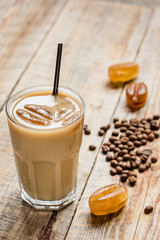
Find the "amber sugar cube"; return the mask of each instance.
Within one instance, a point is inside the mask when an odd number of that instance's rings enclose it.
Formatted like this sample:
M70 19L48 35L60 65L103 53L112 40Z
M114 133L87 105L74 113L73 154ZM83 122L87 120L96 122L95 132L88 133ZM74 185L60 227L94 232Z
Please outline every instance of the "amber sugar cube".
M120 209L125 205L128 198L128 189L119 184L112 184L110 185L106 186L99 189L92 194L89 199L89 205L91 212L95 215L104 215L116 212Z
M109 78L112 83L121 83L129 81L137 77L137 76L139 72L139 65L133 62L128 62L126 63L118 64L110 66L108 70L108 74Z

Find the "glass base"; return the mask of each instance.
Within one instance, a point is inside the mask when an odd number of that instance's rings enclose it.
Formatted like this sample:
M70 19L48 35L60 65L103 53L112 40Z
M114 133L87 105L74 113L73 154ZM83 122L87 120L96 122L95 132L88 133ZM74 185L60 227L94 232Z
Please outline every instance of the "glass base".
M46 201L34 199L29 196L24 190L23 188L21 194L22 199L30 205L37 210L59 210L63 208L68 205L74 201L76 196L76 192L75 189L71 192L64 198L59 200L53 201Z

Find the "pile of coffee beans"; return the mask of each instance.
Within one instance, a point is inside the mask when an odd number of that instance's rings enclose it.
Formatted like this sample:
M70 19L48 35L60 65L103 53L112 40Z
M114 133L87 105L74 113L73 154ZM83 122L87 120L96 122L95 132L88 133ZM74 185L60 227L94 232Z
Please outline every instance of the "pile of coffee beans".
M157 162L157 157L151 157L152 153L152 149L146 149L140 150L139 147L146 145L148 141L151 142L155 139L159 137L159 133L158 131L160 126L159 121L160 115L155 115L151 118L144 118L140 120L136 119L132 119L128 120L124 119L121 121L117 118L113 118L114 128L117 129L113 131L110 137L108 142L105 142L102 147L102 153L106 155L106 161L111 163L110 175L114 175L119 174L121 182L129 181L130 185L134 186L137 180L137 175L134 171L136 168L141 173L145 171L152 166L150 164Z

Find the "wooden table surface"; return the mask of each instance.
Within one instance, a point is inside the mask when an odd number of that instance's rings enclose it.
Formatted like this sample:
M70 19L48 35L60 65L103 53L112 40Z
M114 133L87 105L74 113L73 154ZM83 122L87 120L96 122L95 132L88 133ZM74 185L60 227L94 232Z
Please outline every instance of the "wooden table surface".
M118 177L111 177L109 173L110 165L105 161L105 157L101 152L101 144L108 139L111 131L108 131L105 137L98 137L97 133L101 125L109 124L116 115L120 118L143 117L151 116L156 113L160 114L160 96L159 92L160 84L160 2L155 0L150 1L146 0L128 1L86 0L73 1L57 0L40 0L6 1L0 0L0 7L0 144L0 239L19 240L35 239L40 240L54 239L81 240L97 239L122 240L141 240L160 239L160 162L156 163L150 170L138 175L138 180L134 188L128 186L129 196L127 204L120 212L108 216L96 217L91 214L88 205L88 200L91 193L100 187L119 181ZM64 44L60 84L77 90L85 98L86 105L85 122L93 132L88 136L84 135L80 153L76 201L61 211L36 211L21 200L17 176L5 113L5 103L11 94L25 87L42 84L52 84L52 78L54 71L57 43L64 42ZM140 66L140 73L136 81L147 83L149 91L147 105L138 111L133 112L126 106L125 93L125 86L114 88L110 85L107 74L108 67L113 64L127 61L136 61ZM156 140L150 145L154 150L155 154L158 158L160 141ZM153 214L145 215L143 211L146 205L152 205L154 209ZM89 144L95 144L97 148L94 152L88 151Z

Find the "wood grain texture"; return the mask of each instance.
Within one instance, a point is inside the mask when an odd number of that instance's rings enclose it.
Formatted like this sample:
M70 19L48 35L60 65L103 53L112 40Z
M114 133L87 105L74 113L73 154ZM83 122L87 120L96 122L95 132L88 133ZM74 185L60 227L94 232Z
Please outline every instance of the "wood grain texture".
M19 1L13 0L15 1L3 1L5 5L1 7L0 29L1 33L0 42L0 67L1 65L0 74L0 109L1 109L5 101L15 84L20 78L24 71L30 63L33 57L36 53L50 30L65 4L65 0L49 0Z
M65 45L63 55L61 78L61 84L72 87L84 96L86 103L86 116L85 120L93 131L91 136L84 136L83 142L80 154L80 158L77 189L77 197L75 202L55 215L55 213L43 213L39 214L21 201L19 195L19 189L8 135L6 123L4 119L4 112L0 114L3 140L3 144L0 149L3 154L0 158L2 163L0 171L2 180L1 195L3 204L1 206L2 217L0 222L5 222L0 229L1 236L9 240L11 235L16 239L64 239L66 235L69 239L89 239L90 235L90 231L86 234L85 229L80 216L78 220L78 229L73 233L75 225L75 219L68 236L67 232L69 228L80 198L95 161L102 139L97 134L99 127L110 121L111 117L119 99L121 93L121 89L114 89L108 84L106 75L108 66L116 62L135 59L150 20L151 11L146 8L140 8L133 6L118 4L112 5L111 3L99 2L90 3L92 2L71 1L67 5L57 20L56 23L39 50L32 60L31 64L23 74L15 90L18 90L30 86L38 84L52 84L53 67L55 62L55 57L57 42L63 41ZM89 225L89 229L97 236L101 237L97 228L98 223L99 229L103 229L106 224L96 220L94 231ZM104 174L104 168L102 163L98 174L104 179L108 178L108 173ZM96 144L97 148L96 152L89 152L88 147L91 143ZM97 177L92 183L92 187L87 192L88 195L98 185ZM88 220L87 210L82 207L81 211L85 210L81 216L85 217L85 221ZM89 199L84 195L86 202ZM10 211L11 207L16 211ZM110 104L111 98L113 103ZM29 223L32 222L32 227ZM8 204L10 208L7 208Z
M160 7L160 0L102 0L105 1L109 1L113 3L114 4L116 2L125 3L129 4L142 6L153 7Z
M96 217L90 214L88 203L88 199L91 193L98 188L111 183L117 182L119 181L118 177L111 177L109 174L109 164L105 162L104 156L99 152L97 160L79 205L69 232L67 239L70 239L71 235L75 239L104 239L125 240L129 239L140 240L160 239L159 217L160 209L159 203L160 195L159 188L160 162L156 163L151 169L143 174L138 174L138 180L136 185L134 188L128 187L129 193L129 199L127 205L119 212L112 215L101 217ZM124 90L117 107L114 116L121 118L119 119L136 117L140 118L146 116L151 116L160 112L159 111L160 97L158 93L159 89L159 72L160 64L159 55L160 57L159 48L159 42L158 40L160 36L159 29L160 20L159 17L160 15L159 10L156 10L149 26L148 31L136 60L139 63L141 71L137 81L143 81L147 84L149 91L149 96L148 101L144 108L136 112L132 112L126 105L125 94ZM155 142L147 145L154 150L154 155L159 157L159 140L155 140ZM155 211L149 215L144 215L144 207L148 205L153 205ZM106 141L110 135L112 129L106 134L105 141Z

